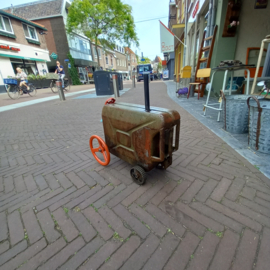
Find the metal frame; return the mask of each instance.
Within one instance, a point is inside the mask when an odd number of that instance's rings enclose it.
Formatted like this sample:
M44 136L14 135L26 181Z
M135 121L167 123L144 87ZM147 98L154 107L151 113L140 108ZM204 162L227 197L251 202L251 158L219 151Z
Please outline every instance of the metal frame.
M205 117L207 108L215 110L219 111L218 112L217 122L218 121L220 121L220 114L223 109L222 108L222 100L221 98L221 102L217 103L208 104L213 82L214 76L217 72L221 71L225 71L223 82L222 90L224 94L225 92L226 85L228 73L230 71L231 73L231 77L229 93L230 96L232 91L232 87L234 72L235 70L229 70L233 67L229 67L226 69L222 69L214 70L214 71L211 78L210 84L210 88L208 92L206 103L204 106L204 115ZM247 80L246 95L248 95L249 91L249 87L250 73L249 69L246 67L239 67L238 69L237 67L236 71L241 70L246 70L247 72ZM213 107L213 105L218 105L219 103L219 108Z

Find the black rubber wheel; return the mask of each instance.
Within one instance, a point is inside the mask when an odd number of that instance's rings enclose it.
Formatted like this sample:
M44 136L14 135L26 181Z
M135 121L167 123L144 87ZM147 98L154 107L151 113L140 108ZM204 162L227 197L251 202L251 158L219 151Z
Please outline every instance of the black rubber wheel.
M54 80L52 80L50 84L51 91L54 93L58 93L58 88L56 84L56 81Z
M28 94L33 97L34 96L37 94L37 91L35 86L33 85L29 85L29 88L31 89L27 90L27 92Z
M133 167L130 171L130 174L134 182L138 184L138 185L142 185L145 184L147 176L145 171L142 167L138 166Z

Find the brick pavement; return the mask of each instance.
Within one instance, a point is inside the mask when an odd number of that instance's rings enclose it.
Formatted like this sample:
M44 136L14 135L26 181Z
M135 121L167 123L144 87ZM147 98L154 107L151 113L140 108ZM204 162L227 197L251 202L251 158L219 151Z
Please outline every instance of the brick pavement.
M138 186L131 181L129 174L130 165L113 156L109 167L102 167L94 160L88 145L89 137L94 134L104 137L101 120L101 110L105 99L69 99L65 102L52 101L1 113L0 120L0 270L25 269L129 269L177 269L246 270L250 269L263 270L270 268L270 189L265 183L268 179L224 142L168 97L165 84L161 82L150 83L151 105L175 109L180 112L181 118L180 146L173 158L173 165L165 171L154 170L149 173L147 183L143 186ZM140 82L135 89L129 91L121 97L121 101L143 104L143 86Z

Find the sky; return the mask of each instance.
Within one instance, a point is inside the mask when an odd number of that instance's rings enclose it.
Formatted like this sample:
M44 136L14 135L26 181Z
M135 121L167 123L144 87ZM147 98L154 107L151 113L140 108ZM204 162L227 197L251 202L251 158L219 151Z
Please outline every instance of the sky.
M163 55L160 51L160 26L159 20L163 22L166 25L168 25L169 0L122 0L123 3L129 4L132 8L132 13L135 22L137 35L139 39L140 46L137 48L131 45L131 49L136 53L141 56L142 51L144 57L149 57L152 61L158 54L163 60ZM26 3L35 2L32 0L0 0L0 9L2 8L9 7L12 3L13 6ZM150 21L141 22L139 21L144 21L145 19ZM154 19L156 20L150 20L148 19Z

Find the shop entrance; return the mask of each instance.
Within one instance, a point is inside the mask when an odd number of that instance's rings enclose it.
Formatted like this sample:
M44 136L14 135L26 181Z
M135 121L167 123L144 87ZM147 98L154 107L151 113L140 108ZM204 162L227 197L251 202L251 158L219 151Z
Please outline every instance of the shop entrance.
M15 74L17 73L16 68L21 68L26 74L27 75L33 74L36 75L38 74L38 70L36 65L36 61L27 60L14 58L10 58L11 63Z

